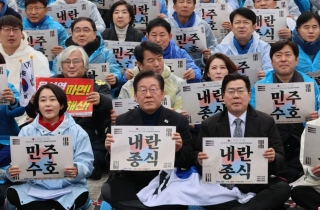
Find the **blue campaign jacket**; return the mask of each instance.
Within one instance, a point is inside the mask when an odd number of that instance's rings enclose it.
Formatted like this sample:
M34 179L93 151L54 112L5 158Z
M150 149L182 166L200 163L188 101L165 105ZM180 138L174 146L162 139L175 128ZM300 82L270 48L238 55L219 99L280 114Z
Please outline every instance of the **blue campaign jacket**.
M164 59L171 59L182 58L186 58L186 69L187 71L190 67L191 68L194 70L195 75L195 79L186 82L191 83L193 83L200 82L202 77L201 75L201 71L198 66L196 66L194 62L187 52L183 49L177 46L173 40L172 39L169 43L171 46L171 52L167 54L164 54ZM129 69L133 69L134 67L132 63L132 60L136 58L133 55L131 59L129 62ZM127 81L125 74L123 74L122 79L122 84L125 84ZM142 40L143 41L147 40L145 36Z
M319 89L317 84L315 80L311 78L307 75L302 72L296 71L300 74L301 74L304 80L304 82L313 82L314 84L314 88L315 106L315 111L317 111L318 113L319 107ZM270 70L272 71L267 72L266 76L262 79L257 82L256 84L273 84L273 76L274 70ZM256 101L255 84L251 89L251 93L250 104L255 110L256 108Z
M298 44L299 50L298 65L297 63L296 70L297 70L301 72L306 73L310 72L319 71L320 69L320 51L318 51L318 52L314 58L313 61L310 58L303 50Z
M68 113L65 113L64 119L60 125L53 131L50 131L38 123L39 119L39 114L32 123L22 128L18 136L45 136L68 135L72 135L73 151L73 161L78 170L78 174L76 178L72 180L61 179L45 180L33 180L21 185L12 186L17 192L22 205L35 201L39 201L41 199L28 195L28 191L31 185L32 186L43 190L60 189L72 186L72 192L59 197L52 199L59 202L65 209L69 209L73 205L76 198L84 192L89 191L87 184L86 178L90 176L93 170L93 162L94 158L88 134L80 127ZM7 177L10 177L7 168ZM11 181L15 180L10 179Z
M163 0L158 0L158 1L160 4L160 14L165 14L166 16L167 18L168 16L168 12L166 4L167 3Z
M19 93L16 89L13 84L9 83L8 84L8 88L11 89L16 99L16 105L10 106L11 105L6 105L0 106L0 144L6 145L10 145L10 136L17 136L20 130L17 123L16 124L15 118L23 115L25 111L24 107L20 106L19 101Z

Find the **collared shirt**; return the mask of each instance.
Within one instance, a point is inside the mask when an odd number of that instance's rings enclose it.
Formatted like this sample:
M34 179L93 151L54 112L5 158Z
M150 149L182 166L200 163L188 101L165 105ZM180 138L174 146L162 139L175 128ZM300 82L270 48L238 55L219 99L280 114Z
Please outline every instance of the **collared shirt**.
M231 137L233 137L233 134L236 127L236 123L234 122L237 117L233 115L229 112L228 113L229 122ZM239 117L242 121L241 123L242 133L242 137L244 137L245 127L246 117L247 111L246 111Z

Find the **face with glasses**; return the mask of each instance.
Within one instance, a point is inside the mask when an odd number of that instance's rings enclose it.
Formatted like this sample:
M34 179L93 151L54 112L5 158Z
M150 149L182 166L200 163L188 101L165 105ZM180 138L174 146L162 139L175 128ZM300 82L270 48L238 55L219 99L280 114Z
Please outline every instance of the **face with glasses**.
M159 81L152 77L142 78L138 83L137 88L138 88L136 93L134 93L135 100L139 105L140 108L145 112L149 114L151 114L155 112L161 105L161 103L164 97L164 91L161 91Z
M255 9L274 9L278 6L277 5L276 1L272 0L254 0L254 5Z
M85 46L89 43L93 42L96 38L96 33L93 29L90 22L83 20L85 21L81 21L75 24L72 34L72 41L80 46L84 47Z
M84 75L86 71L86 70L84 67L84 63L83 61L81 52L77 50L76 50L72 52L66 60L62 61L62 74L67 78L82 78Z
M4 49L11 49L15 50L20 46L21 40L24 37L20 28L16 26L3 26L1 29L0 33L0 37L1 43Z
M49 8L45 7L44 6L42 3L38 2L34 3L32 3L28 4L25 11L28 19L31 23L37 23L43 19L46 16L48 9Z
M223 95L224 101L228 111L233 115L237 117L240 117L247 109L249 103L250 97L250 92L247 90L246 85L244 81L240 79L236 80L234 80L229 82L226 86L226 87L225 91Z

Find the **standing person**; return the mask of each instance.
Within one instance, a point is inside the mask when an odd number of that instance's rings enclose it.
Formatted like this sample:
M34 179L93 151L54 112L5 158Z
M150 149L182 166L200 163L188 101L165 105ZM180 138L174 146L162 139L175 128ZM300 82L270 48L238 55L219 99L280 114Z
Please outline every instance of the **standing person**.
M20 209L35 209L33 210L54 209L58 210L67 209L79 209L88 205L89 201L89 194L86 179L92 173L93 167L93 156L89 138L87 134L73 119L66 111L68 106L66 94L61 88L53 84L46 84L39 88L34 97L34 102L35 108L39 113L32 123L22 128L18 136L43 136L66 135L71 135L73 143L73 165L65 168L65 173L74 178L73 180L60 179L50 180L32 180L20 185L15 185L7 189L7 198L10 203ZM52 190L63 189L71 186L71 192L51 199L44 200L28 194L30 186L43 190ZM18 166L10 166L6 175L12 179L21 172Z
M197 168L202 172L203 159L207 159L211 154L207 154L203 152L202 138L207 137L238 137L242 138L251 137L268 137L268 148L264 152L263 157L268 160L268 175L273 174L282 168L285 162L283 147L274 119L270 116L254 109L249 103L250 97L250 81L246 76L235 73L225 76L223 80L221 89L225 104L225 109L221 112L208 118L202 122L196 147L197 159ZM269 178L268 184L235 184L242 193L247 193L252 192L257 194L246 203L242 204L235 200L211 206L205 206L206 209L214 210L229 209L239 209L266 210L273 209L284 204L290 196L290 186L280 178ZM228 186L232 188L234 186Z

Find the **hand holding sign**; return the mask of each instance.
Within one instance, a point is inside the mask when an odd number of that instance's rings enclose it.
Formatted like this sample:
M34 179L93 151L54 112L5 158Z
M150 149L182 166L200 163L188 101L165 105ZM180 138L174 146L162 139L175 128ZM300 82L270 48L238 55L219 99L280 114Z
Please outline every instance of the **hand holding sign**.
M184 72L183 77L183 79L190 80L196 79L195 78L195 74L193 69L191 68L188 69L188 70Z
M197 159L200 166L201 164L201 167L203 163L203 159L208 159L208 158L207 154L203 152L199 152L198 155Z
M5 88L2 93L2 96L1 97L6 100L10 102L11 105L15 104L16 100L12 91L13 90L8 89L10 88Z
M74 167L66 167L65 169L66 175L67 173L69 177L75 178L78 174L78 172L77 167L73 166Z
M115 75L113 74L108 74L106 77L106 82L110 84L111 85L115 85L117 81Z
M9 173L11 178L14 179L14 177L20 174L20 172L21 172L19 167L17 166L11 166L9 169Z
M182 147L183 143L181 137L179 133L174 133L172 139L175 140L175 151L178 152Z
M127 69L125 73L126 77L127 80L131 80L134 76L134 75L131 69Z
M273 162L275 159L275 152L273 148L269 148L265 150L264 155L263 153L264 158L268 159L268 162Z
M320 165L317 165L313 167L311 171L312 171L312 172L315 176L320 177Z
M258 73L258 77L260 80L264 78L266 74L266 72L264 71L259 71Z
M100 94L97 92L90 92L92 93L88 93L87 98L87 102L93 103L93 105L99 105L100 103Z
M108 151L111 152L111 143L115 142L114 141L113 135L111 134L107 134L107 136L105 142L105 146Z

